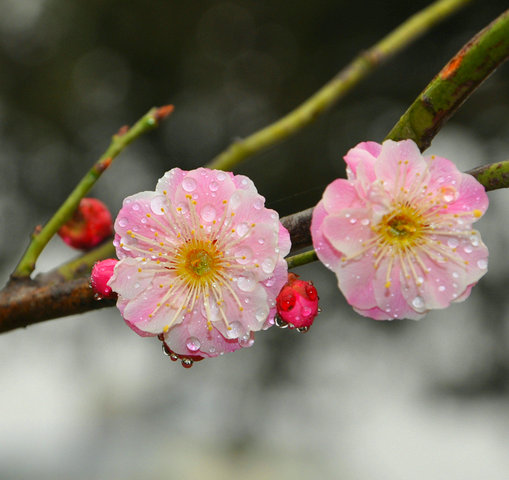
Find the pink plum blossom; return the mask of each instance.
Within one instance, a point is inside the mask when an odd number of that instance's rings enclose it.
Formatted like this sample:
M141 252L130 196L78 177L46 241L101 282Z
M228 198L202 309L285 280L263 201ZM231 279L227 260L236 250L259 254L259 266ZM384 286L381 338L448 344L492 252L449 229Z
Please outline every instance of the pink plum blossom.
M488 198L483 186L472 176L460 172L451 161L437 156L422 156L413 140L397 142L387 140L381 145L374 142L361 143L349 151L345 157L347 168L347 179L337 179L328 186L313 213L311 232L318 258L337 275L338 285L348 301L359 314L379 320L398 318L420 319L428 310L443 308L468 297L472 288L486 272L488 252L477 231L472 229L472 224L482 216L488 207Z
M287 279L287 265L284 259L290 248L289 233L281 224L277 213L266 208L252 181L245 176L203 168L190 171L173 168L159 180L155 191L143 192L126 198L115 222L115 244L119 260L109 284L118 295L117 306L129 326L142 336L160 335L166 350L182 358L211 357L252 345L254 332L272 326L276 312L275 299Z

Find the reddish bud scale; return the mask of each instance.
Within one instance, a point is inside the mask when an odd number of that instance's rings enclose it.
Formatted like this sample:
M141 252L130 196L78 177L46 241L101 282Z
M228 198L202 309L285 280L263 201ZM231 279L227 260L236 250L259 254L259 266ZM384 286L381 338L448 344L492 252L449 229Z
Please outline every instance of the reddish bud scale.
M97 245L113 234L113 225L111 215L105 204L98 200L93 198L83 198L71 218L67 223L62 226L58 232L59 235L65 243L74 248L82 250L89 250Z
M287 282L278 295L276 303L278 314L281 319L292 327L302 328L311 326L318 312L318 302L319 298L316 289L310 282L304 281L299 279L298 275L293 273L289 273Z

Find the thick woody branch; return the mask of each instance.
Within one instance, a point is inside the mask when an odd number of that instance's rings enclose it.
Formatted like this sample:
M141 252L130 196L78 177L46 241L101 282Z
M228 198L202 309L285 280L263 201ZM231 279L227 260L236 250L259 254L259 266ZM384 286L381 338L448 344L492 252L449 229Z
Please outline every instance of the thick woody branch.
M46 320L84 312L90 310L114 305L115 301L109 300L96 301L92 290L89 286L88 276L71 281L48 284L40 284L36 280L24 279L12 280L4 290L0 292L0 333L19 328Z

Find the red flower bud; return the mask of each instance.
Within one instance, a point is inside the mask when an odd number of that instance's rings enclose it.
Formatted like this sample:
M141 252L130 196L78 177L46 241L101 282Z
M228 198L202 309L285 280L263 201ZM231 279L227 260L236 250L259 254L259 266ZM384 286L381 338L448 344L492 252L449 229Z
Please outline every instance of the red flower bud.
M99 298L115 298L116 294L107 284L113 274L114 268L118 260L114 259L107 259L96 263L95 264L91 273L91 285L94 291Z
M94 247L113 234L113 227L111 215L106 205L97 199L91 198L82 198L72 217L62 226L58 232L59 235L65 243L74 248L82 250L87 250Z
M288 281L281 290L276 301L278 314L283 323L280 322L281 327L287 324L292 328L306 329L311 326L316 316L319 312L318 303L319 298L315 287L309 282L300 280L298 275L289 272L288 277Z

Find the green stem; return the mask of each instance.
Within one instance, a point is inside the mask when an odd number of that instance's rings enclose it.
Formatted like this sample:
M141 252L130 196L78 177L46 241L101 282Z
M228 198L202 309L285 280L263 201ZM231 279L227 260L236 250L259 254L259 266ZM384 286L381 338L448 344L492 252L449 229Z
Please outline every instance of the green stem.
M41 230L36 232L32 236L32 240L10 278L28 278L33 271L38 257L49 241L59 229L72 215L81 200L92 187L101 175L111 164L114 158L119 155L126 146L143 134L157 127L160 121L170 114L173 109L172 105L158 108L153 108L129 129L123 128L114 136L110 145L106 151L82 179L53 216Z
M58 276L59 280L72 280L85 274L89 274L94 264L98 261L107 258L112 258L116 257L115 250L110 238L110 240L73 260L62 265L50 273L49 274Z
M215 169L230 170L245 158L271 146L287 138L312 122L340 99L354 86L358 83L379 65L393 55L401 50L436 24L469 2L471 0L439 0L413 16L368 50L361 54L316 93L290 113L273 123L244 139L234 143L222 153L215 157L208 166Z
M287 264L289 269L293 268L319 260L314 249L286 258Z
M499 162L477 167L467 172L475 177L486 189L488 191L509 187L509 160Z
M394 140L413 139L422 151L427 148L436 134L459 107L496 68L509 57L509 10L501 15L473 38L461 49L429 84L409 108L386 137Z

